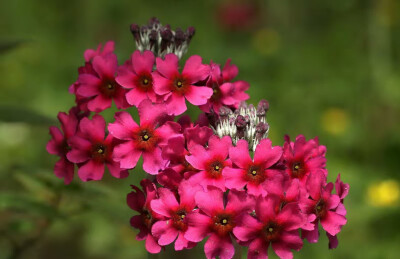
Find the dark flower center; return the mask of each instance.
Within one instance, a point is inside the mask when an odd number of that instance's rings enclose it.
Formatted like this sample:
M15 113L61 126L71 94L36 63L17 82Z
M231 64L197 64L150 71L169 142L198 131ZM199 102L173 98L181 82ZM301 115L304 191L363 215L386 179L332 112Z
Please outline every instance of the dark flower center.
M104 144L100 143L97 143L93 145L92 150L92 158L96 160L101 162L105 160L107 156L108 151L106 146Z
M213 95L211 96L211 100L216 101L217 101L221 98L222 94L222 93L220 89L218 84L216 83L214 83L212 87L213 91Z
M187 91L189 84L187 80L188 79L186 79L180 75L179 75L173 80L173 84L172 91L178 92L182 94L183 94Z
M326 205L325 201L321 199L315 206L315 212L318 218L323 218L326 214Z
M153 82L153 80L151 74L145 73L143 74L141 74L136 80L136 86L140 89L144 91L146 91L152 88Z
M150 211L148 209L144 208L143 209L141 213L142 220L145 226L149 229L151 229L151 227L153 223L153 218Z
M144 150L148 151L154 149L157 144L159 140L159 138L156 133L155 130L150 127L145 126L140 129L139 129L133 133L134 137L136 140L136 148L141 149L139 150Z
M279 238L281 231L281 226L279 225L275 222L268 222L263 229L264 237L267 242L275 241Z
M256 165L250 165L246 171L245 179L250 182L257 184L259 184L265 181L266 177L265 174L265 170L262 166Z
M223 212L216 215L212 218L213 223L212 225L212 229L220 236L224 236L228 234L232 231L235 226L234 220L232 215L229 213Z
M113 80L110 80L103 82L102 87L100 89L101 93L109 97L113 97L118 87L118 84Z
M305 172L304 164L301 162L296 162L292 164L292 168L291 168L292 173L292 177L295 178L302 178L304 176Z
M221 177L222 175L222 171L224 167L224 163L220 160L215 160L209 164L206 170L209 176L209 177L214 178L216 179Z
M173 224L176 229L183 231L187 230L188 227L186 221L186 213L187 213L185 209L178 209L175 214L172 218L173 220Z

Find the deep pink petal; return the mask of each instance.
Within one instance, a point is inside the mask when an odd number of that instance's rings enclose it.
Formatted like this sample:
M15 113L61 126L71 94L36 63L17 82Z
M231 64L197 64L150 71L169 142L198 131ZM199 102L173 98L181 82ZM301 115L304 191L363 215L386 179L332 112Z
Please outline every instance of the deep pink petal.
M206 101L209 99L210 99L213 94L213 90L211 88L205 87L200 87L192 85L188 88L188 90L185 94L186 99L191 103L194 105L202 105L208 102Z
M128 112L123 111L121 112L116 112L114 118L115 118L115 122L108 125L108 129L111 135L112 135L116 138L123 140L129 140L133 138L132 134L134 130L138 128L138 127L137 123L133 120L131 116Z
M106 165L111 175L116 178L126 178L129 174L128 170L120 168L120 164L117 162L109 162L111 163L107 163Z
M84 118L80 121L79 128L81 133L87 138L93 141L100 141L104 140L105 134L105 123L106 125L104 118L100 115L97 114L93 116L92 120L87 119L89 118Z
M156 71L152 73L153 83L154 90L156 94L160 95L164 95L171 92L171 85L172 83L170 79L166 78Z
M154 125L161 124L167 115L167 113L166 108L164 104L153 104L150 99L146 99L141 102L138 107L138 111L140 119L140 124L142 125L147 124Z
M175 242L175 246L174 247L176 251L178 251L182 250L186 248L189 248L195 244L195 243L189 241L184 237L184 233L183 232L179 232L178 237Z
M155 60L155 59L154 55L152 51L146 50L142 53L140 51L136 50L132 55L132 64L134 71L138 74L145 72L151 73Z
M148 173L154 175L158 174L160 170L164 169L168 161L163 159L162 156L162 152L160 148L156 147L152 152L143 152L143 170Z
M151 230L153 235L158 238L158 244L162 246L164 246L172 243L176 238L178 234L178 232L173 226L171 220L168 220L164 221L159 221L155 223L154 223Z
M186 76L190 79L190 83L193 84L204 80L209 76L210 72L210 66L205 64L202 64L202 59L199 55L195 55L188 58L183 69L182 74Z
M265 198L259 197L257 200L256 206L255 208L256 214L259 218L261 221L265 222L271 218L275 218L276 212L275 208L276 208L280 201L278 197L276 196L270 196L270 195Z
M217 258L218 257L222 259L230 259L234 256L235 250L231 240L230 236L228 235L221 237L216 234L211 234L210 238L209 238L205 244L204 249L207 259Z
M106 109L111 107L112 101L112 99L103 95L97 95L95 98L88 101L88 109L91 111L96 112L100 112Z
M149 234L146 239L145 246L146 250L150 253L155 254L160 252L161 251L161 247L157 242L155 238L151 235Z
M259 231L263 228L263 224L253 217L248 214L245 214L241 219L240 226L235 227L233 230L234 235L241 241L245 242L253 239L257 236Z
M166 101L167 108L168 114L175 115L179 115L183 113L187 110L187 108L184 96L174 93L172 93Z
M231 147L229 150L229 156L233 164L237 165L239 167L244 169L245 168L252 162L249 152L248 144L246 140L239 140L237 143L236 147Z
M127 196L127 203L128 205L131 209L139 212L142 211L144 205L146 200L144 193L137 187L133 185L132 186L133 191L129 192Z
M267 242L260 238L255 238L250 244L248 250L248 255L247 259L268 259L268 252L269 242Z
M218 156L224 159L228 158L229 152L229 148L232 147L232 141L230 137L231 136L225 136L220 139L218 136L214 135L210 137L208 145L209 147L210 156L213 157Z
M302 247L303 242L299 236L297 231L292 231L294 232L283 232L281 236L281 240L278 242L272 242L272 247L275 252L280 258L285 259L291 259L293 258L293 254L291 250L292 249L299 251Z
M170 212L173 211L179 207L179 204L173 192L166 188L160 188L158 189L159 199L157 200L153 200L151 203L152 209L158 213L163 215L167 217L171 217Z
M333 249L337 248L338 244L338 240L337 236L333 236L326 232L329 242L329 249Z
M115 54L111 53L105 56L97 56L93 58L92 64L94 69L101 78L114 78L115 72L116 74L118 64L117 61L117 57Z
M224 209L223 196L223 192L220 190L215 188L211 188L207 191L209 192L200 191L196 193L195 200L197 205L203 212L209 216L213 216L215 211L222 210Z
M236 77L238 73L238 67L235 65L229 63L231 63L231 59L228 59L225 64L222 70L222 76L224 81L230 81Z
M269 139L264 139L260 141L260 142L257 146L255 151L254 158L254 162L257 163L264 164L265 168L269 168L270 167L280 160L282 153L282 148L278 146L273 147L272 149L271 140Z
M282 209L279 214L278 214L276 219L284 224L285 228L285 230L289 231L298 229L302 227L305 223L306 218L303 216L297 203L287 203Z
M103 176L104 172L104 163L100 163L93 160L89 160L89 161L78 169L78 175L82 181L99 180L101 180Z
M323 229L333 236L337 235L341 230L341 227L347 223L347 219L343 216L331 211L327 211L325 216L320 220Z
M179 59L178 58L175 54L171 53L165 56L164 60L158 57L157 59L156 57L156 63L157 71L165 77L168 78L170 78L178 73L178 63Z
M315 225L313 230L302 230L302 238L308 239L306 240L311 243L316 243L318 241L319 237L318 225Z
M147 93L136 88L135 88L133 89L132 89L126 93L126 99L128 103L135 106L136 107L138 107L140 103L144 100L148 99Z
M199 170L204 170L205 168L205 164L210 158L208 154L208 153L203 146L199 145L195 145L189 150L192 155L188 156L186 156L186 160L195 168Z
M210 218L208 216L201 214L197 212L195 212L187 215L188 228L184 236L187 240L194 242L200 242L208 235L210 231L209 226L210 222Z
M135 149L132 141L130 141L118 145L114 148L113 155L114 160L121 163L120 164L121 168L127 169L131 169L135 167L142 153L142 151L138 150Z
M247 183L244 179L243 177L244 171L243 169L238 169L229 167L225 167L223 170L222 174L225 179L225 186L230 189L242 190L246 184Z
M71 183L73 179L74 173L74 164L70 162L65 158L63 157L64 158L60 158L56 163L54 167L54 174L59 178L64 179L64 182L66 185Z

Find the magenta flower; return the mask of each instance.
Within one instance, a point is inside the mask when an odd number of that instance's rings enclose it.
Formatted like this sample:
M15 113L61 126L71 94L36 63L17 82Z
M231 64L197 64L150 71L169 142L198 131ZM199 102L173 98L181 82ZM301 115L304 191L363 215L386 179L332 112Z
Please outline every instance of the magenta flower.
M199 186L195 187L187 182L182 182L179 187L179 202L173 192L166 188L162 188L158 189L159 199L153 200L151 203L151 209L166 218L155 223L152 228L152 234L159 239L158 240L159 245L163 246L168 245L175 241L175 250L181 250L186 248L190 249L197 244L188 240L183 236L188 228L187 223L187 216L191 214L195 208L196 205L194 197L195 193L202 188Z
M105 139L105 121L103 117L99 115L95 115L92 120L85 118L82 119L79 125L79 130L77 134L69 139L69 143L71 147L71 151L68 152L67 157L71 162L79 164L78 175L83 181L96 180L101 180L104 173L104 165L106 165L113 177L120 178L128 177L128 171L120 168L119 163L114 161L112 158L114 147L117 143L117 141L112 135L108 135Z
M201 191L197 192L195 199L197 205L201 212L197 213L193 213L187 216L188 220L188 230L186 231L185 238L193 242L201 242L205 237L210 236L205 244L204 249L207 259L215 258L218 256L222 259L228 259L232 258L235 252L231 237L232 232L243 215L249 212L253 204L251 199L247 196L245 192L240 192L232 189L228 194L226 207L224 206L223 193L222 191L214 187L209 187L207 192Z
M169 118L166 114L165 105L159 104L152 104L150 100L144 100L138 107L140 119L140 126L136 123L128 112L117 112L115 115L115 122L108 125L109 133L116 138L125 141L125 142L116 146L114 154L114 160L120 162L122 168L130 169L135 167L141 155L143 155L143 168L147 173L155 175L167 165L168 161L162 158L162 154L161 147L167 143L169 137L176 135L180 130L180 125L174 122L169 121L164 124L165 120Z
M146 240L145 243L146 250L151 253L158 253L161 251L161 247L158 243L156 238L151 234L151 229L154 223L158 221L164 219L162 215L158 214L152 210L150 205L151 201L158 198L156 186L148 179L144 179L140 183L144 192L137 187L131 184L133 191L127 195L127 203L129 207L133 210L137 211L139 215L132 216L130 220L131 227L138 229L140 231L136 237L137 240Z
M58 113L58 118L61 124L62 133L56 126L51 126L49 130L52 138L47 144L46 149L48 153L59 156L60 158L56 163L54 168L54 172L57 177L63 179L65 184L69 184L73 180L74 172L74 164L69 161L66 156L70 149L68 142L70 138L74 136L77 130L78 126L78 120L72 109L67 114L63 112Z
M292 249L298 251L302 248L303 242L299 235L298 229L302 227L305 219L296 203L290 203L285 205L281 210L277 209L280 205L280 200L278 196L272 195L267 195L267 197L259 197L256 202L255 211L256 218L247 214L241 220L233 231L234 235L242 242L247 242L249 245L247 258L254 259L268 258L268 249L270 244L277 255L281 258L293 258Z
M282 188L283 180L283 174L278 170L272 168L272 166L280 160L282 153L282 148L278 146L272 147L270 139L263 139L257 146L254 155L254 159L251 159L249 152L248 142L244 140L239 140L236 147L231 147L229 150L229 156L232 162L232 167L227 167L222 175L225 177L225 186L230 189L233 188L239 190L243 189L246 186L248 193L257 196L261 195L265 196L269 193L279 194Z
M209 79L207 81L207 86L213 90L213 94L206 104L199 106L200 109L206 112L210 112L211 109L217 113L219 113L220 108L223 106L231 106L229 107L237 108L242 101L249 99L249 95L245 91L249 89L249 85L246 81L242 81L230 82L239 73L236 65L230 65L230 61L229 59L221 73L220 65L211 62L210 66L211 70Z
M305 201L300 203L304 212L308 214L313 214L317 217L314 222L314 229L309 231L303 231L302 234L308 241L313 243L318 241L319 234L318 231L318 222L320 222L324 230L331 236L336 236L341 230L342 226L346 224L347 221L344 215L342 215L336 211L340 203L340 199L338 195L334 194L331 194L333 187L332 182L325 185L326 179L322 173L312 173L308 178L307 185L306 185L310 198Z
M188 150L191 154L190 156L186 156L186 160L196 169L200 171L192 176L188 180L193 184L199 184L206 190L208 186L214 186L218 188L223 191L225 191L225 181L223 177L223 173L226 167L232 165L228 157L229 149L232 145L230 137L226 136L220 139L218 136L213 135L209 140L208 147L207 151L202 145L195 145Z
M90 98L87 103L87 106L90 111L99 112L110 107L113 99L115 102L118 109L130 107L126 101L125 96L126 90L121 87L115 80L115 75L118 67L116 54L110 53L106 55L99 55L94 57L91 63L93 67L94 73L83 73L79 75L78 82L79 84L76 90L77 94L83 97Z
M126 99L128 103L137 107L138 107L141 102L146 99L149 99L153 102L157 102L157 97L154 91L153 86L153 78L152 76L153 66L155 62L155 58L153 52L149 51L145 51L142 53L137 50L132 54L131 60L121 67L118 71L118 76L116 77L116 81L125 88L131 89L126 94Z
M304 186L306 182L308 175L313 172L321 172L326 175L327 173L325 167L326 163L325 152L326 148L323 146L319 146L317 138L307 141L303 135L299 135L296 139L294 143L290 141L288 136L285 137L285 144L284 144L282 160L286 167L286 172L292 179L297 177Z
M185 101L185 98L194 105L202 105L206 103L208 99L212 96L213 92L211 88L199 86L195 85L195 84L204 80L209 76L210 67L207 65L202 64L202 58L199 56L192 56L187 60L182 73L179 73L178 68L178 57L174 54L166 54L164 61L160 58L156 58L157 71L153 73L154 85L154 91L159 95L163 95L167 106L168 113L174 115L180 115L187 109Z
M88 49L84 52L84 56L85 62L89 62L93 60L94 57L99 56L105 56L114 52L114 48L115 44L113 41L109 41L104 44L104 48L102 45L103 44L99 44L96 50L92 49Z

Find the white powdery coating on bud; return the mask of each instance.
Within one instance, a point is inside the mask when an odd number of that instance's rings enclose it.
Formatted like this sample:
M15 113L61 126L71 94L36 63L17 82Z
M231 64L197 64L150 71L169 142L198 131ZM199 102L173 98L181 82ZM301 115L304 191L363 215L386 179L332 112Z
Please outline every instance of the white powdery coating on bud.
M243 139L247 141L249 145L249 150L254 151L260 140L264 139L268 137L269 127L266 120L266 116L257 116L257 112L256 108L252 105L247 105L246 103L242 103L238 109L234 112L231 112L225 116L219 118L216 123L216 128L213 128L215 134L221 138L225 136L230 136L234 145L237 145L238 140ZM247 125L243 128L238 128L236 125L236 120L239 115L245 117L248 121ZM260 123L265 124L266 129L261 135L257 131L257 127Z

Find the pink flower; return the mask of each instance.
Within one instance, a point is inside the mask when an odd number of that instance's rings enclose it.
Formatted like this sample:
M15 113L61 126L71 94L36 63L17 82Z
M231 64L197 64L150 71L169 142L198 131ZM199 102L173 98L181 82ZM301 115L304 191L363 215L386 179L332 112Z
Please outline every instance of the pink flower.
M204 80L209 76L210 67L207 65L202 64L202 58L199 56L192 56L187 60L182 73L179 73L178 68L178 57L174 54L166 54L164 61L160 58L156 58L157 71L153 73L154 85L154 91L159 95L163 95L166 103L168 112L169 114L178 115L182 114L187 109L185 101L185 98L194 105L204 105L213 93L212 89L195 85L193 85Z
M117 57L113 52L106 55L98 55L94 57L91 63L93 70L89 73L80 73L78 80L79 85L77 85L76 94L83 97L90 98L87 103L87 106L90 111L100 112L110 107L113 99L115 102L118 109L125 108L129 106L125 98L126 90L121 87L115 80L115 75L117 71Z
M225 186L230 189L233 188L239 190L243 189L246 186L248 193L255 196L261 195L266 196L268 192L277 194L281 191L283 182L283 174L278 170L272 168L272 166L278 162L282 154L282 149L278 146L272 147L270 139L263 139L257 146L254 155L254 160L250 158L248 144L246 140L239 140L236 147L231 147L229 150L229 156L233 165L232 167L228 167L224 170L223 175L225 178Z
M49 130L52 138L47 144L46 149L48 153L59 156L60 158L56 163L54 168L54 172L57 177L63 179L65 184L69 184L73 180L74 172L74 164L69 161L66 156L70 149L68 142L70 138L74 136L77 130L78 124L78 120L71 108L69 114L62 112L58 113L58 118L61 123L62 133L56 126L51 126Z
M219 65L212 62L210 63L211 71L210 76L207 82L207 86L213 90L213 94L206 104L200 106L200 109L206 112L210 112L211 109L217 113L219 113L220 108L223 106L229 106L235 108L237 108L242 101L249 99L249 95L244 92L249 89L249 84L244 81L229 82L237 75L238 71L237 66L233 65L230 65L230 61L228 59L222 72Z
M226 136L220 139L218 136L214 135L209 139L208 147L207 151L202 145L195 145L189 149L191 156L186 156L186 160L196 169L200 171L192 176L188 180L193 184L199 184L206 190L208 186L214 186L218 188L223 191L225 191L225 181L223 177L223 173L226 167L232 165L228 157L229 149L232 145L230 137Z
M298 230L304 223L304 218L297 204L298 203L290 203L285 205L281 210L276 210L280 205L280 200L278 196L271 195L267 195L267 197L259 197L256 202L255 211L256 218L247 214L246 213L233 232L240 241L249 243L248 256L249 259L261 258L268 259L268 248L270 244L277 255L281 258L292 258L293 256L291 249L298 251L302 248L303 243L299 235Z
M240 192L232 189L228 194L226 207L224 206L223 193L222 191L214 187L209 187L207 192L201 191L196 193L195 200L200 212L188 215L188 229L184 237L193 242L201 242L206 236L210 236L205 244L204 249L207 259L215 258L218 256L222 259L229 259L233 257L235 250L231 239L231 235L240 219L247 212L249 212L253 204L251 199L247 196L245 192Z
M326 175L327 173L325 168L326 162L325 154L326 148L323 146L319 146L317 138L307 141L303 135L299 135L294 143L290 141L288 136L285 137L285 144L284 144L282 160L286 167L286 171L290 178L298 178L303 185L306 183L308 175L313 172L320 172Z
M68 140L72 150L68 152L67 157L71 162L80 164L78 172L79 177L84 181L95 180L101 180L104 173L104 165L106 165L112 175L117 178L123 178L128 176L128 171L120 168L119 162L114 162L112 158L114 147L117 143L117 140L110 135L105 138L105 121L103 117L99 115L95 115L92 120L85 118L82 119L79 125L79 132Z
M94 59L93 58L100 55L101 56L105 56L109 54L114 52L114 48L115 44L113 41L110 41L106 42L102 50L102 44L99 44L96 50L92 49L89 49L84 52L84 58L86 62L90 62Z
M146 99L149 99L153 102L157 102L157 97L154 91L153 86L153 81L152 72L155 59L153 52L149 51L145 51L142 53L137 49L132 55L131 60L121 67L118 72L118 76L116 77L116 81L125 88L131 89L126 94L126 98L129 104L133 105L138 107L141 102Z
M158 174L158 172L166 167L168 161L162 158L161 153L161 147L167 143L169 137L172 137L180 131L180 125L174 122L169 121L164 124L165 120L170 118L166 114L165 105L159 104L153 104L147 99L141 102L138 108L140 119L140 126L136 123L128 112L117 112L115 115L116 122L109 124L108 128L111 135L125 142L115 147L114 160L121 163L121 167L129 169L135 167L141 155L143 155L143 170L150 174Z
M188 228L187 223L187 216L191 214L195 208L196 204L194 198L195 193L202 187L199 186L195 187L190 185L188 182L182 182L179 187L179 202L173 192L166 188L162 188L158 189L159 199L153 200L151 203L151 208L159 214L164 216L166 218L155 223L152 228L152 234L159 239L158 240L159 245L163 246L171 244L176 238L175 245L175 250L181 250L186 248L190 249L197 244L188 240L183 236Z
M140 183L144 192L134 185L130 185L134 191L130 192L127 196L127 203L130 208L135 211L139 212L139 215L134 216L130 219L130 223L132 227L141 230L136 237L137 240L146 240L145 245L147 251L151 253L158 253L161 251L161 247L158 243L156 238L151 234L151 229L154 223L158 221L164 219L162 215L158 214L151 209L150 202L158 198L156 186L148 179L144 179Z
M312 173L308 178L307 185L306 185L310 198L300 204L303 208L301 210L308 214L313 214L317 217L314 222L314 229L309 231L303 231L302 234L310 242L317 242L319 236L318 229L318 222L321 222L322 227L329 235L334 236L340 232L343 225L345 225L347 221L344 215L342 215L336 211L340 203L340 199L338 195L334 194L331 194L333 188L333 184L329 183L325 185L326 181L325 176L321 173Z

